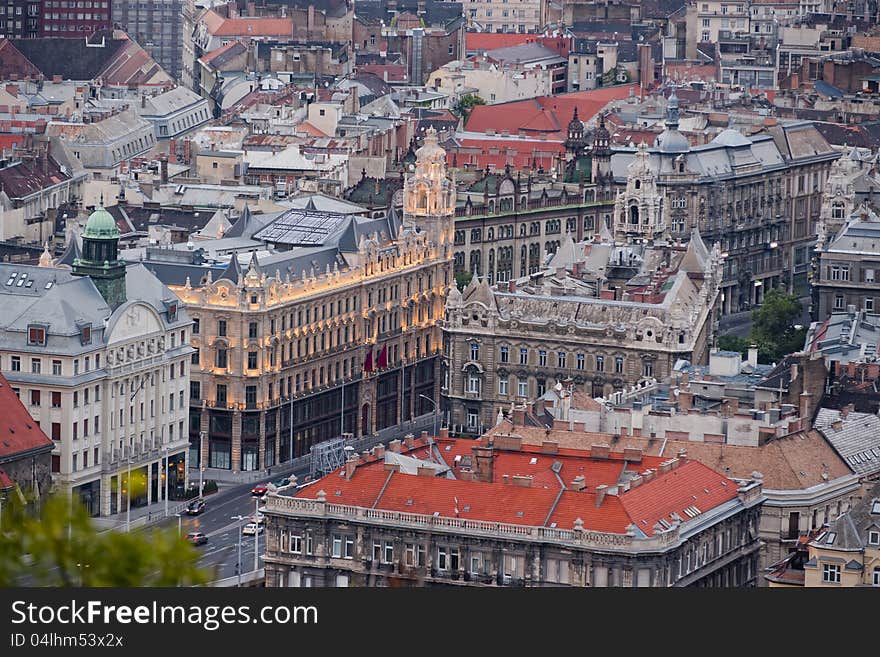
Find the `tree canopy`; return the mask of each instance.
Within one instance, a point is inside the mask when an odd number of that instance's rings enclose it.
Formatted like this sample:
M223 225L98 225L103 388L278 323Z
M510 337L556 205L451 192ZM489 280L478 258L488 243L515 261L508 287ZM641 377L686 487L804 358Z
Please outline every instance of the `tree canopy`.
M779 362L785 355L802 350L806 334L806 327L795 328L795 323L801 315L802 307L797 297L786 293L779 289L771 289L767 293L761 306L752 311L752 326L748 338L729 335L719 336L717 342L718 349L740 352L746 358L749 347L753 344L758 350L758 361L762 363Z
M72 504L65 496L55 495L42 500L39 510L34 513L13 495L4 501L0 523L0 587L21 586L77 587L134 586L172 587L205 584L210 578L210 572L196 565L201 554L172 529L135 530L129 533L114 531L98 531L84 509L78 504Z
M454 107L452 111L466 122L473 108L478 105L486 105L486 100L475 94L468 94L461 97Z

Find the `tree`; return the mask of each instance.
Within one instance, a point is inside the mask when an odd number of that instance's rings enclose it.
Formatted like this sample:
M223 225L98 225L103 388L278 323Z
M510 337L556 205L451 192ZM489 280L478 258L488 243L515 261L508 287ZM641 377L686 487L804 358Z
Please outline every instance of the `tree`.
M12 496L4 505L0 533L0 587L29 585L56 587L85 586L187 586L203 584L209 581L209 572L197 565L200 554L172 529L137 530L127 533L112 531L99 532L82 506L61 495L55 495L43 500L38 511L32 512L19 500Z
M473 108L478 105L486 105L486 101L476 94L468 94L461 97L453 108L453 113L462 118L465 124Z
M762 306L752 311L753 324L750 333L749 340L756 345L759 351L758 356L760 362L777 362L786 355L802 349L806 334L806 327L795 328L794 324L802 314L802 306L797 297L786 293L779 289L774 288L766 292Z
M742 337L731 335L724 335L717 338L717 346L719 350L739 352L746 359L748 355L748 350L751 344L749 340Z
M455 281L459 291L464 291L465 288L470 282L473 277L472 273L467 271L457 272L454 276Z

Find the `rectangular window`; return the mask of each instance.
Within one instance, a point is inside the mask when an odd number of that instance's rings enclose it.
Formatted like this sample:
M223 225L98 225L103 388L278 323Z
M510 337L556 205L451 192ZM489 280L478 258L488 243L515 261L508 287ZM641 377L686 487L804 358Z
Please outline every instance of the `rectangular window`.
M10 360L10 367L11 371L15 371L16 372L21 371L21 361L19 356L12 356Z
M62 362L59 360L52 360L52 372L53 376L62 376Z
M520 361L519 359L520 364L524 365L528 364L528 349L524 348L521 348L520 351Z
M565 368L566 366L567 356L565 352L557 352L557 366L560 368Z
M643 361L643 377L653 377L653 361Z
M61 392L57 391L51 391L51 406L54 408L61 408Z
M600 372L604 372L604 357L602 356L596 356L596 371Z
M584 368L585 357L584 354L580 353L576 355L576 366L578 370L583 370Z
M227 386L224 384L217 384L216 389L216 404L219 406L226 406L227 402Z
M528 397L528 379L518 379L517 388L517 395L521 397Z
M290 534L289 549L291 553L301 554L302 550L302 537L299 535Z
M619 374L623 373L624 369L624 359L621 357L615 357L615 373Z
M227 324L226 320L218 320L218 336L225 337L227 334Z
M257 351L249 351L247 358L247 365L248 369L257 369Z
M248 338L258 338L258 326L257 322L250 322L249 327Z
M500 348L500 363L509 363L509 347L504 346Z
M31 390L31 396L30 402L32 406L41 406L41 390Z
M45 346L46 342L46 337L45 328L32 326L28 328L28 345Z
M836 564L823 564L823 574L822 581L829 583L840 583L840 566Z
M539 366L546 366L547 358L547 352L544 350L539 350Z
M509 377L500 377L499 380L499 395L508 395Z
M41 373L41 359L31 359L31 369L32 373L37 374Z
M194 318L192 328L193 334L199 334L200 330L200 321L198 318Z

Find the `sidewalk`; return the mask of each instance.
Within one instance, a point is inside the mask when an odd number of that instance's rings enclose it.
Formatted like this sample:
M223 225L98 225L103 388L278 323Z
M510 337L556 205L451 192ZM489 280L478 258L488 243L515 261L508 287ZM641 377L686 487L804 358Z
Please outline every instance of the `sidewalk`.
M127 517L130 529L134 529L157 524L167 517L174 518L176 514L184 510L189 500L168 500L168 516L165 515L165 500L142 507L131 508L128 513L124 510L120 513L108 516L92 518L94 525L103 531L110 530L126 531Z

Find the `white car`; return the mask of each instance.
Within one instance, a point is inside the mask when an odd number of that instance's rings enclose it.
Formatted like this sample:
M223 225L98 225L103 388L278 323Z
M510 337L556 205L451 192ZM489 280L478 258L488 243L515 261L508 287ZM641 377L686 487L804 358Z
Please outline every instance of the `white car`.
M253 535L257 533L263 534L264 528L262 525L258 525L252 522L249 522L243 526L242 531L242 535Z

